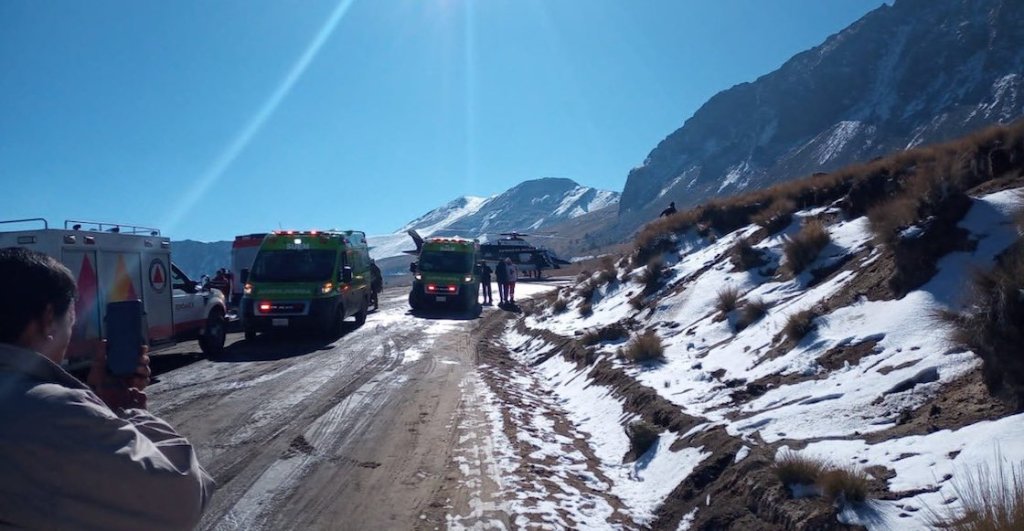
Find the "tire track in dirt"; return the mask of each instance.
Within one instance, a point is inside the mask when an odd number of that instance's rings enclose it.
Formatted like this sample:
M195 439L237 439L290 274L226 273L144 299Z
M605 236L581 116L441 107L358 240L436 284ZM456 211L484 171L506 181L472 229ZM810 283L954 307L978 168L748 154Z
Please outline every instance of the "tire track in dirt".
M288 342L260 341L236 350L242 359L223 363L206 361L193 364L164 375L163 381L152 388L151 399L155 405L154 412L165 417L193 442L205 467L218 482L218 487L201 525L205 528L236 528L229 519L222 520L284 454L303 448L302 440L314 425L319 431L309 433L310 437L323 438L341 427L339 420L348 410L342 404L349 401L380 374L400 366L403 356L396 343L381 342L379 338L385 336L402 337L400 316L404 309L397 308L372 315L368 325L349 333L334 343L324 344L300 340Z

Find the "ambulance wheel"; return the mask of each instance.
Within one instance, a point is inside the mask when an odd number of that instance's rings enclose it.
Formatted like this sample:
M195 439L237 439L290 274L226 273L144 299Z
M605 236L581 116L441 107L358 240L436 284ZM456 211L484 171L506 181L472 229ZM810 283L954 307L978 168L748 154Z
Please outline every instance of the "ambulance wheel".
M255 328L249 327L244 327L244 336L245 340L250 341L255 339L257 334Z
M202 335L199 340L199 346L204 355L211 358L219 355L223 352L226 338L226 322L225 317L222 311L218 309L213 309L208 317L207 322Z
M356 327L359 327L365 324L367 318L369 303L366 297L364 297L361 304L360 309L355 315L355 319Z
M345 310L343 306L339 305L327 331L330 337L335 338L341 337L343 335L345 328Z
M469 313L473 313L477 308L479 303L477 293L480 290L474 291L466 290L464 293L464 300L462 301L462 305L464 310Z

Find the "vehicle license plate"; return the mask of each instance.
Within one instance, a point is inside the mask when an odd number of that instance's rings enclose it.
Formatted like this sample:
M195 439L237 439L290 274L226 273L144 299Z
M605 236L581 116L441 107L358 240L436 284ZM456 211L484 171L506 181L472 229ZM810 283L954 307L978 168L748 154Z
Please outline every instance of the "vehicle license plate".
M289 320L286 318L274 318L276 319L272 319L272 325L276 327L287 327L289 324Z
M437 296L436 299L437 302L443 302L447 301L447 297L445 296Z

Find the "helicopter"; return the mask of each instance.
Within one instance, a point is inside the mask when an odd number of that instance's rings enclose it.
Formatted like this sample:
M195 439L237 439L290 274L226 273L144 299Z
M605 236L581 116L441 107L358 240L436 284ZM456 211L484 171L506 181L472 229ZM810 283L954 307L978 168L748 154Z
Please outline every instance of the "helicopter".
M509 257L526 277L542 278L542 272L546 269L559 269L566 264L570 266L571 262L560 258L551 250L534 246L527 242L523 237L554 237L550 235L532 235L515 231L496 233L501 238L479 244L480 258L486 262L495 263ZM423 239L415 230L407 231L415 243L417 251L406 251L407 254L417 254L422 246Z

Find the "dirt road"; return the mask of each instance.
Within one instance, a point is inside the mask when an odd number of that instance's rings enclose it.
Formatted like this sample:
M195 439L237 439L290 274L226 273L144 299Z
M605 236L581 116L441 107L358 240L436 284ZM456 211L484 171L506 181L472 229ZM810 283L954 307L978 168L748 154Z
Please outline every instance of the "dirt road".
M479 321L455 315L426 318L409 316L404 291L397 290L385 292L381 311L371 314L365 325L333 341L309 339L300 336L262 337L246 342L233 335L225 354L215 360L195 360L186 348L155 358L160 380L149 388L151 409L185 434L198 449L200 460L219 485L201 526L205 529L299 528L338 529L402 529L434 527L425 513L438 511L437 495L446 476L451 476L450 460L468 410L476 362L472 335Z

